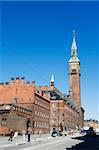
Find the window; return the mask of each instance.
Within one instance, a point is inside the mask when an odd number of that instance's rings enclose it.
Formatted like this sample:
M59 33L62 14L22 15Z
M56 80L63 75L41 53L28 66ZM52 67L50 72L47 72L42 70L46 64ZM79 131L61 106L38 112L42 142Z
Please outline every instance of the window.
M1 123L2 126L6 126L6 118L2 118Z
M23 112L23 109L21 107L21 112Z
M33 121L32 127L34 128L35 126L35 122Z
M34 125L34 127L37 127L37 124L35 120Z
M54 102L52 105L53 109L55 106Z
M17 103L17 98L16 99L15 97L14 102Z
M16 93L17 95L17 91L18 91L16 87Z
M15 110L18 111L18 109L19 108L15 107Z
M72 73L75 74L76 73L76 69L72 69Z
M14 105L12 109L15 110L15 109Z
M43 97L43 90L41 94L42 94Z

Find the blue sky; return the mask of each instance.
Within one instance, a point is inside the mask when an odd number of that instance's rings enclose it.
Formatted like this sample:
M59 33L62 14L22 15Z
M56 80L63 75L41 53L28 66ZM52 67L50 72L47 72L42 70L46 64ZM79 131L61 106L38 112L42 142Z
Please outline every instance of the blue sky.
M46 85L50 84L51 73L55 75L55 86L63 92L68 94L69 89L68 72L68 61L70 57L71 46L72 40L72 30L75 29L76 33L76 39L78 50L78 54L81 64L81 98L82 104L85 110L85 119L89 119L91 118L99 120L99 93L98 95L99 87L99 82L98 78L99 74L99 67L98 63L99 55L98 49L99 51L99 22L98 9L99 5L98 2L65 2L67 1L60 2L56 2L52 1L48 2L32 2L23 1L15 2L1 2L0 25L0 34L1 32L0 41L0 82L4 82L9 81L11 77L24 77L30 81L35 80L37 85Z

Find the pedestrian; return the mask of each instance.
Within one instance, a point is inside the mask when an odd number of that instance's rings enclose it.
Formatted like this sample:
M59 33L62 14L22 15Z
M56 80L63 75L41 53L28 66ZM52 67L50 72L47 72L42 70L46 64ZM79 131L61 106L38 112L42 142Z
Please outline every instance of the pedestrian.
M73 129L71 129L71 135L73 135Z
M15 131L14 136L14 138L17 146L18 142L17 143L18 140L18 133L19 132Z
M39 134L40 139L41 137L42 131L40 129Z
M30 141L30 137L32 133L32 128L30 126L27 130L28 140L29 143Z
M19 138L18 137L18 133L19 132L15 131L14 136L15 139Z
M12 128L10 131L10 136L8 140L8 141L12 141L13 139L14 133Z

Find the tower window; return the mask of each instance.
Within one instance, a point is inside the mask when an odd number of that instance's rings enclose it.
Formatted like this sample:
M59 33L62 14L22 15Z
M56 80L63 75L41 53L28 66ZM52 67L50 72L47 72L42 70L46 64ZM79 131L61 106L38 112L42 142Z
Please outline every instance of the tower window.
M72 69L71 75L72 74L76 74L76 72L77 74L76 69Z
M72 72L75 73L76 73L76 69L72 69Z

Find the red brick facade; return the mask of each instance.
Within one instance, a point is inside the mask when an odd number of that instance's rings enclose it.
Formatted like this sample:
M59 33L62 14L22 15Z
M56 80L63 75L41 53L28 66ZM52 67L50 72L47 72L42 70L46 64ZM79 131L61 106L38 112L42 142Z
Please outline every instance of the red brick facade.
M9 129L13 128L11 129L17 130L21 133L23 129L27 129L30 124L33 130L33 133L40 133L38 132L45 133L49 133L50 127L50 102L48 98L46 96L46 98L40 95L35 92L35 82L33 81L31 85L28 81L25 85L24 83L24 79L22 78L23 79L16 78L14 81L13 77L10 86L7 82L5 85L1 84L0 85L0 134L3 134L8 133Z
M81 105L80 96L80 63L78 62L70 62L69 65L69 74L70 88L70 95L71 99L75 100L75 102L79 105Z
M43 92L50 95L50 131L54 130L53 129L53 128L61 130L61 125L63 129L64 130L68 130L72 129L75 130L83 127L84 123L84 110L82 108L78 107L78 105L74 103L73 102L72 100L65 95L65 96L53 85L54 86L38 87L36 90L39 92L37 93L41 93Z

